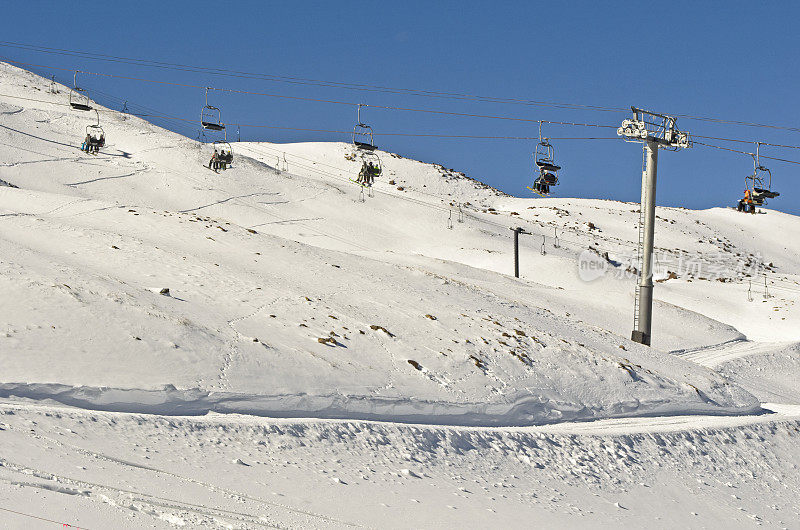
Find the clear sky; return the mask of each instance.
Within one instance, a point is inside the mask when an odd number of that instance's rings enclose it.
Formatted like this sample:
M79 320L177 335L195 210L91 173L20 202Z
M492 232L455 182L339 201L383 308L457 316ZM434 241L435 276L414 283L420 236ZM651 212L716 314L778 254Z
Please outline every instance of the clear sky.
M800 126L800 110L797 105L800 3L727 1L705 2L473 2L465 1L331 2L217 2L191 1L76 3L46 2L12 2L6 7L1 40L167 62L321 80L621 108L634 105L665 113L705 116L793 127ZM463 171L516 196L531 195L533 141L445 139L381 136L381 132L508 136L538 136L536 123L366 109L362 119L373 126L380 148ZM52 66L203 85L323 99L547 120L617 125L629 114L447 99L293 84L151 68L0 47L0 57ZM735 204L754 165L748 156L699 146L682 152L662 152L659 161L658 204L699 208ZM564 167L554 195L639 201L641 156L640 146L613 139L592 141L554 140L556 161ZM356 107L227 93L213 95L225 122L351 131ZM203 91L108 78L83 77L81 82L102 105L120 108L117 98L187 119L197 117L203 104ZM800 132L719 124L679 117L678 127L700 135L800 145ZM773 173L773 188L783 193L769 207L800 215L800 165L764 160ZM241 139L279 142L347 140L345 134L242 128ZM545 125L544 135L555 137L616 136L615 130ZM762 154L800 161L800 150L763 147ZM153 120L195 138L198 127ZM35 72L72 82L69 72L31 67ZM702 140L711 143L752 152L754 145Z

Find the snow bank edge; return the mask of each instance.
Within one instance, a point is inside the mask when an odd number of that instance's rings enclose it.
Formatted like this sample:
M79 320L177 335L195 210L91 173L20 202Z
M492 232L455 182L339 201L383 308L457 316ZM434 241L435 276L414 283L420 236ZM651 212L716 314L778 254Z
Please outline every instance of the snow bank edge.
M583 404L559 402L529 395L508 403L459 403L367 396L289 394L285 395L255 395L205 391L200 389L178 389L171 385L155 390L71 386L53 383L0 383L0 398L18 398L34 400L51 400L65 405L91 410L166 415L204 415L210 412L231 413L274 418L307 418L357 420L439 425L481 427L531 426L575 421L654 416L718 415L722 416L762 414L766 412L758 403L724 406L700 399L690 402L678 402L670 400L617 402L607 406L589 407Z

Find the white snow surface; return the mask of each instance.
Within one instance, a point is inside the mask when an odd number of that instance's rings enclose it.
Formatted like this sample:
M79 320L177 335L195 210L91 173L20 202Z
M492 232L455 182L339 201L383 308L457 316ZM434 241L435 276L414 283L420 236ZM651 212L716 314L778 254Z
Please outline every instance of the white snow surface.
M218 173L207 169L209 146L97 105L108 144L96 157L79 151L85 128L95 116L66 106L67 88L51 95L49 81L0 62L0 290L0 507L90 527L451 527L618 526L701 527L720 521L798 528L797 481L800 365L800 219L774 210L748 216L723 207L700 211L658 207L656 241L659 251L716 267L717 275L666 268L655 287L653 349L629 341L635 280L610 274L588 283L578 275L578 255L586 249L607 256L612 272L623 272L637 240L638 204L584 199L533 199L510 197L450 169L379 150L384 172L370 192L353 183L361 163L351 145L340 143L234 143L234 168ZM521 238L521 279L513 278L511 226L534 233ZM748 266L759 259L769 266L754 273ZM17 515L14 524L23 528L29 515Z
M658 417L555 424L541 427L477 428L337 420L281 420L213 414L200 418L87 411L39 404L1 403L0 412L0 518L8 528L50 527L30 516L92 529L101 528L271 528L719 528L798 528L800 407L774 407L778 413L752 417Z

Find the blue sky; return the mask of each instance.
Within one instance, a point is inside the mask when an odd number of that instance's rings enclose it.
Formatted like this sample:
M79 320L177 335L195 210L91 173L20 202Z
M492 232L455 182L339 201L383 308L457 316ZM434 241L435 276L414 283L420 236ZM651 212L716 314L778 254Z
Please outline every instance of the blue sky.
M634 105L666 113L697 115L794 127L799 125L797 53L800 48L800 4L789 2L479 2L142 2L96 6L47 2L15 2L7 8L2 40L151 60L332 81L624 108ZM537 124L370 109L362 117L373 126L379 146L406 156L444 164L520 197L532 180L532 141L441 139L381 136L381 132L431 133L500 136L537 136ZM0 47L0 56L47 65L194 84L334 100L547 120L617 125L629 114L443 99L308 86L150 68ZM660 154L658 204L699 208L735 204L753 167L748 156L697 146L690 150ZM641 148L618 140L579 141L554 141L556 158L563 168L555 195L639 201ZM222 108L224 122L348 131L355 122L355 107L244 95L216 94L213 100ZM104 93L187 119L198 116L203 103L203 91L108 78L84 77L82 83L100 103L120 107ZM800 132L737 126L679 118L678 127L700 135L800 145ZM769 206L800 215L800 165L764 160L773 173L773 187L783 194ZM242 128L242 139L280 142L346 140L341 134ZM616 131L545 125L545 135L553 137L614 136ZM762 154L800 161L800 149L764 148ZM751 152L753 145L706 140L712 143ZM31 68L38 73L72 79L66 71ZM197 134L195 124L177 129L188 135Z

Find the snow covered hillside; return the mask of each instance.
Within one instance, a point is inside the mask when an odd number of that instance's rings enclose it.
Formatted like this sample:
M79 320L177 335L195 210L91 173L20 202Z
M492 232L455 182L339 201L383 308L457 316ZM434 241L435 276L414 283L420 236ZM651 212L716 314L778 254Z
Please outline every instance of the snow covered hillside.
M234 167L218 173L207 168L211 147L95 104L108 144L95 156L79 150L94 113L70 109L65 86L54 95L47 80L0 62L0 376L0 392L6 417L0 424L0 478L34 489L107 500L113 515L91 508L99 527L115 521L121 505L139 525L139 509L161 525L231 520L243 528L266 526L376 526L414 510L377 510L356 522L343 516L348 510L305 497L309 510L283 506L260 521L233 506L188 517L163 508L175 498L121 503L124 486L96 487L106 470L121 466L125 473L160 473L194 489L192 503L220 502L227 490L207 486L203 468L175 476L197 447L221 443L210 432L226 432L225 446L207 468L246 481L266 457L248 445L272 428L276 438L263 442L274 457L269 469L286 468L285 480L341 488L372 476L376 467L395 468L384 489L419 480L414 499L436 498L441 507L420 520L423 527L454 521L447 500L429 487L453 489L464 510L458 520L525 527L510 514L525 505L545 523L561 524L588 506L544 516L547 506L532 507L528 479L547 467L547 488L556 489L565 476L616 477L624 462L637 461L637 477L618 482L621 504L645 508L633 495L658 469L663 443L654 435L569 441L577 420L606 420L600 425L632 425L636 433L671 416L701 434L691 443L724 443L746 424L747 436L778 440L757 480L785 482L787 491L773 524L792 516L791 495L800 490L800 481L777 478L783 457L800 464L797 436L800 370L800 218L773 211L748 216L724 207L701 211L659 207L656 240L659 259L652 349L630 342L638 213L637 204L583 199L532 199L511 197L451 169L378 150L384 170L371 191L354 184L361 162L351 145L340 143L234 143ZM473 477L509 475L517 465L525 468L501 487L456 476L463 455L487 460L470 468ZM723 462L739 462L755 444L720 449L702 469L706 482ZM121 447L159 454L154 470L113 451L105 436L122 438ZM40 458L54 447L72 467L104 462L79 481L53 458L44 471ZM248 513L285 493L264 489L240 495ZM481 518L499 506L471 500L475 489L501 492L501 519ZM512 226L532 232L521 237L521 278L513 278ZM695 450L679 447L672 452L675 485L688 479L679 462ZM587 258L601 262L606 274L588 279L579 267ZM377 463L368 448L392 444L388 462ZM618 517L616 505L603 524L644 523L646 519ZM31 442L27 420L41 435L29 453L12 454ZM575 461L564 460L553 447L574 444ZM296 467L302 459L320 459L318 470ZM213 412L268 417L225 420ZM173 449L163 436L181 438L182 449ZM686 514L670 520L681 527L694 520ZM297 448L323 440L320 452ZM356 456L348 455L348 440L358 440ZM732 505L705 516L733 513Z
M123 410L144 408L158 412L222 410L270 414L397 419L475 424L522 424L619 415L708 411L727 413L757 410L757 401L736 386L695 365L634 344L593 324L599 309L574 272L574 254L566 248L536 258L534 280L520 281L498 273L508 260L508 209L523 210L520 221L554 210L533 201L509 199L491 189L439 167L384 155L385 171L374 196L359 202L359 187L330 171L358 169L343 144L294 146L287 171L276 171L265 153L276 146L237 145L234 168L219 174L202 167L208 153L201 145L128 116L110 112L100 113L109 144L98 157L74 149L87 115L65 107L63 95L46 93L47 83L7 67L2 92L45 102L4 98L4 179L20 188L2 190L4 264L4 367L3 394L34 397L59 396L61 400ZM461 203L469 216L449 230L443 218L450 200ZM673 310L672 334L703 317L689 311ZM711 333L727 338L737 333L726 326L708 320ZM607 213L594 221L612 230Z

